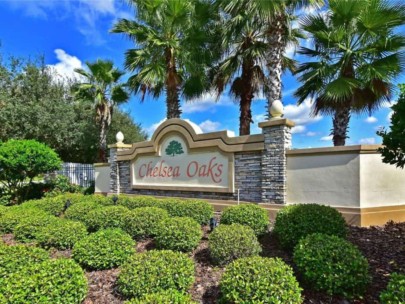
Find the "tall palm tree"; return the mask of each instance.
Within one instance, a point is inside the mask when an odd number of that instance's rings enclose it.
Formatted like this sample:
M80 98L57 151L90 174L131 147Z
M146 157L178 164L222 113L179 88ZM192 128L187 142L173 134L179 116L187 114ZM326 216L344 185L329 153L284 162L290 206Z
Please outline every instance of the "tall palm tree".
M222 30L222 35L223 59L212 70L213 85L217 92L218 97L222 93L227 85L231 83L230 91L239 101L240 110L239 127L239 135L250 135L250 125L252 122L251 104L255 94L263 92L264 81L265 77L265 69L264 65L267 46L265 39L265 22L260 17L256 11L248 9L249 4L246 0L243 6L239 6L237 10L228 0L219 0L218 4L224 14L224 18L219 26Z
M390 99L393 79L403 71L405 66L403 50L405 46L405 37L395 32L397 28L405 23L405 6L401 4L393 4L389 1L383 0L329 0L329 9L326 13L304 18L302 22L303 28L313 37L314 48L301 47L299 52L311 58L310 62L302 63L296 72L302 84L295 93L300 105L308 96L314 98L314 114L323 113L333 115L333 127L332 131L334 146L345 146L351 111L358 113L365 111L371 112L379 107L383 101Z
M210 41L210 16L218 16L213 10L214 6L208 0L129 0L130 4L136 9L136 20L121 19L113 26L112 33L123 33L135 42L137 48L128 50L126 54L125 67L134 74L129 78L128 84L135 93L141 93L143 100L146 93L151 93L154 99L166 91L167 118L179 118L181 114L180 103L180 93L187 98L194 98L203 93L207 86L208 82L205 71L207 63L211 62L214 54L218 54L215 47L208 48L207 46Z
M75 97L79 100L92 103L95 110L97 123L99 127L99 150L98 161L103 162L107 161L106 155L107 145L107 132L111 122L114 106L124 102L128 101L129 97L124 84L119 82L124 73L115 68L112 61L106 60L98 60L95 62L85 62L88 70L82 69L75 69L75 72L81 75L84 81L74 86L73 91Z

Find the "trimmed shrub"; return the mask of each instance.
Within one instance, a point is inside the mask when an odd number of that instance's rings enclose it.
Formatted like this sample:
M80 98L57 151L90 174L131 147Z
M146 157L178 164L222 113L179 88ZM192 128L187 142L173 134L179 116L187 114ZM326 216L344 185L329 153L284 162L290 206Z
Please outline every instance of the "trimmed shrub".
M35 263L12 274L4 284L0 284L0 292L9 303L17 304L36 303L56 303L77 304L82 303L87 293L87 281L83 270L72 259L58 259L45 261L41 263Z
M190 295L181 293L176 290L167 290L162 292L152 294L148 294L139 299L133 299L125 302L125 304L198 304L192 300Z
M380 298L381 304L392 304L405 303L405 274L392 273L391 276L390 280L386 289L380 294Z
M161 207L167 210L170 215L176 217L188 217L192 218L198 222L199 224L204 225L209 224L210 219L213 217L213 213L214 209L210 204L204 201L198 200L183 200L169 199L165 199L160 202Z
M124 226L125 226L124 230L130 234L133 238L138 239L144 239L150 237L154 237L157 233L160 222L168 218L169 216L166 210L160 208L152 207L143 207L130 211L125 218Z
M96 231L100 229L113 228L119 228L124 229L125 227L124 220L129 212L128 208L121 206L109 206L100 208L90 211L84 219L85 224L90 231Z
M48 260L49 256L48 252L43 249L39 248L26 246L22 245L11 246L1 245L0 243L0 287L8 280L8 277L14 273L19 271L28 266L42 262Z
M256 235L262 235L268 231L269 219L267 211L257 205L253 204L240 204L242 205L233 206L226 208L223 212L221 216L221 224L227 224L225 225L234 224L239 224L247 226L253 229Z
M177 290L180 292L185 292L190 288L194 281L194 263L186 254L165 250L159 251L154 250L139 254L135 254L121 267L121 271L118 277L117 283L119 291L125 296L138 298L146 295L172 289Z
M33 208L35 208L41 210L54 216L60 216L64 211L66 207L66 201L59 200L55 198L51 198L47 197L49 198L43 198L39 200L33 200L23 203L22 207Z
M258 255L262 251L261 247L253 230L249 227L237 224L225 225L220 224L209 236L209 248L211 256L215 263L222 265L227 264L234 260L240 258Z
M9 207L2 206L0 203L0 217L7 212L8 208Z
M89 269L110 269L120 265L126 261L129 257L135 253L135 246L136 244L128 234L119 229L108 229L104 230L100 230L79 241L74 245L72 253L74 260L78 262L81 265Z
M301 290L291 268L278 258L249 257L236 260L230 263L223 275L219 285L221 290L223 303L284 303L295 304L302 303Z
M175 217L173 218L168 218L160 222L158 226L156 235L155 239L157 247L163 249L168 249L178 251L189 252L197 247L202 237L202 232L201 227L194 219L185 217Z
M312 204L299 204L285 207L277 213L276 219L274 227L274 231L283 247L289 249L293 249L300 239L301 239L312 233L321 233L329 235L334 235L345 238L347 233L347 227L343 216L335 209L328 206Z
M7 207L6 211L0 218L0 233L12 233L17 225L21 222L20 221L26 218L34 216L45 216L50 215L42 210L39 210L35 208L30 207L30 208L22 206Z
M22 219L16 227L15 226L14 233L15 239L21 242L30 242L35 240L38 232L45 226L49 225L61 220L51 215L33 215Z
M99 203L95 202L90 202L84 201L86 202L80 202L73 205L66 210L64 214L64 218L71 220L79 221L85 223L88 217L88 213L96 209L102 208L102 207Z
M342 295L347 298L351 298L363 295L367 286L370 281L370 276L368 272L368 264L367 260L355 246L349 242L336 236L332 236L318 233L310 235L300 240L294 250L294 261L304 280L316 290L324 291L330 295Z
M36 238L39 244L43 247L48 248L52 247L63 250L72 248L75 243L87 236L87 232L86 228L82 223L74 221L59 219L59 220L41 228L36 234Z
M119 195L118 197L117 204L128 208L129 209L134 209L144 207L161 207L159 204L160 201L156 198L152 196L133 196Z

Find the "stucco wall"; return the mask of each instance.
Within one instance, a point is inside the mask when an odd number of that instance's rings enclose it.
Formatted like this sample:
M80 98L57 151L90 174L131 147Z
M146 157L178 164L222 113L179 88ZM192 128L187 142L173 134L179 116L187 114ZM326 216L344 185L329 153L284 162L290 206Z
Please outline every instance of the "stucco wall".
M94 164L95 174L95 193L109 193L110 191L110 166L107 162L106 164Z

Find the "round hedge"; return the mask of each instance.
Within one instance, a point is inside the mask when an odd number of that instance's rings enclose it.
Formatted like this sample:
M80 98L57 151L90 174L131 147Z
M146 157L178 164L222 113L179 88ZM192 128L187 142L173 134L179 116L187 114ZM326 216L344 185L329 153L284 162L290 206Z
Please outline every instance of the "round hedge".
M220 224L209 236L209 248L211 256L215 263L221 265L227 264L236 259L244 257L255 256L259 254L262 250L261 247L253 230L249 227L237 224L225 225Z
M82 223L74 221L59 219L59 220L41 228L36 234L36 239L41 246L47 248L53 247L61 250L68 249L72 248L75 243L87 236L87 232L86 228Z
M167 290L162 292L152 294L148 294L139 299L133 299L125 302L125 304L197 304L197 302L192 301L190 295L181 293L176 290Z
M119 228L124 229L125 225L124 221L126 217L129 212L128 208L121 206L106 206L108 207L98 208L89 212L84 220L85 225L88 227L89 231L96 231L101 229L112 228Z
M368 261L354 245L344 239L334 236L317 233L318 234L312 234L300 240L294 250L294 261L304 280L316 290L324 291L330 295L342 295L347 298L351 298L363 295L367 286L370 281L370 276L368 272Z
M37 216L44 216L50 215L42 210L30 207L15 206L13 207L8 207L6 212L0 217L0 233L12 233L17 225L21 222L20 221L28 217Z
M37 200L33 200L25 202L27 203L22 204L22 207L31 207L36 208L50 214L51 215L56 216L60 216L64 211L66 207L66 202L64 201L58 200L56 196L55 198L49 197L51 198L44 198Z
M268 231L269 219L267 211L257 205L253 204L242 204L235 206L229 207L224 210L221 216L221 223L226 225L233 224L239 224L247 226L253 229L256 235L262 235Z
M88 213L96 209L102 208L102 207L99 203L95 202L90 202L92 201L86 202L83 201L73 205L66 210L64 216L64 218L71 220L78 221L85 223L88 217Z
M157 231L155 239L157 248L164 249L168 249L178 251L189 252L197 247L202 237L202 232L201 227L194 219L185 217L174 217L172 218L168 218L160 222L157 228Z
M236 260L228 265L220 281L220 289L222 296L222 303L284 303L295 304L302 303L301 290L291 268L278 258L248 257Z
M392 273L391 276L390 280L386 289L380 295L380 300L381 304L390 304L405 303L405 274Z
M204 201L198 200L187 200L169 199L165 199L160 202L161 207L167 210L170 215L176 217L188 217L192 218L198 222L199 224L204 225L208 224L213 215L214 208L208 203Z
M194 281L194 262L185 254L168 250L164 250L158 251L154 250L143 253L134 255L121 267L121 271L118 277L117 283L119 291L125 296L138 298L148 294L156 293L166 290L174 289L184 293L190 288Z
M133 209L145 207L160 207L158 202L160 201L154 197L150 196L131 196L119 195L118 197L117 204L128 208L129 209Z
M90 269L94 269L98 270L109 269L119 266L125 262L129 257L135 253L135 246L136 244L128 234L117 228L113 229L112 228L104 230L100 230L80 240L74 245L72 253L74 260L84 267Z
M31 242L35 240L38 232L45 226L50 225L61 220L51 215L34 215L21 219L21 220L14 230L14 235L15 239L23 243L27 242Z
M4 245L0 245L0 286L4 284L8 279L9 276L15 272L17 272L24 268L29 266L35 264L48 260L49 256L48 252L43 249L39 248L21 245L11 246Z
M131 235L134 239L144 239L150 237L154 237L157 233L160 222L168 218L169 216L166 210L160 208L152 207L142 207L130 211L126 216L124 222L124 230Z
M55 196L51 196L48 198L50 198L56 202L58 202L61 204L65 205L67 201L70 201L70 204L73 205L77 203L81 202L87 199L88 196L83 195L85 194L79 193L62 193L64 194L59 194Z
M87 281L83 270L72 259L59 259L55 260L48 260L41 263L33 263L28 267L22 269L10 275L7 281L0 285L0 292L9 303L17 304L36 303L56 303L77 304L82 303L87 294Z
M313 204L299 204L285 207L277 213L276 219L274 227L274 232L277 236L281 245L287 249L293 249L300 239L312 233L321 233L329 235L335 235L341 237L346 237L347 231L347 227L344 218L336 209L328 206Z

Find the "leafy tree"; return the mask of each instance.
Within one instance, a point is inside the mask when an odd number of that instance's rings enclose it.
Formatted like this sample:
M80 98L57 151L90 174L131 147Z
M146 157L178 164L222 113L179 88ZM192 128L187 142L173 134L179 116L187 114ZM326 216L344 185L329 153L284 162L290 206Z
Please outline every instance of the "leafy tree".
M211 31L212 17L217 15L211 2L202 0L184 0L180 1L164 0L130 0L130 4L136 9L136 21L124 19L119 20L112 29L112 33L122 33L132 39L138 48L127 50L125 63L126 69L134 73L128 80L129 87L136 93L141 93L142 102L146 93L151 93L154 98L159 97L164 91L166 94L167 118L180 118L181 113L180 104L180 94L187 98L191 98L201 95L208 86L208 82L205 71L206 65L212 62L219 54L212 40Z
M116 134L120 131L125 135L124 141L127 143L133 143L146 140L147 138L147 134L142 128L140 124L135 123L128 112L123 112L118 109L118 110L114 112L114 115L112 119L112 122L107 135L107 142L110 144L116 143Z
M393 113L391 117L391 121L390 130L382 130L376 133L382 137L384 147L379 149L382 155L384 163L395 164L397 167L404 168L405 164L405 84L399 85L400 90L400 94L397 103L392 106Z
M99 132L99 152L98 161L103 162L107 161L106 155L107 145L107 134L112 118L114 106L129 100L129 95L126 91L123 84L119 82L123 73L114 67L113 62L108 60L98 60L94 63L88 62L86 63L88 70L80 69L75 69L75 72L84 77L85 82L83 83L76 84L73 89L76 99L92 103L96 113L96 120L98 124Z
M174 141L171 141L165 151L167 155L176 156L174 155L182 154L184 153L181 143L177 142L179 141L172 140Z
M24 182L28 181L28 184L31 185L34 178L40 174L60 169L61 162L60 158L52 149L45 145L34 140L10 140L0 145L0 180L7 191L13 197L17 196L19 191L24 187ZM27 192L29 191L29 187L27 187Z
M366 111L371 112L379 107L384 100L389 100L394 78L404 70L404 58L402 50L405 46L405 37L395 32L397 28L405 23L405 4L393 4L389 1L381 0L329 0L329 10L325 13L304 18L302 22L303 29L310 34L314 42L314 48L301 47L299 53L310 57L311 61L301 64L296 72L302 84L295 93L300 104L308 97L314 98L314 114L321 113L333 115L333 127L332 131L334 146L340 146L345 145L351 112L359 113Z

